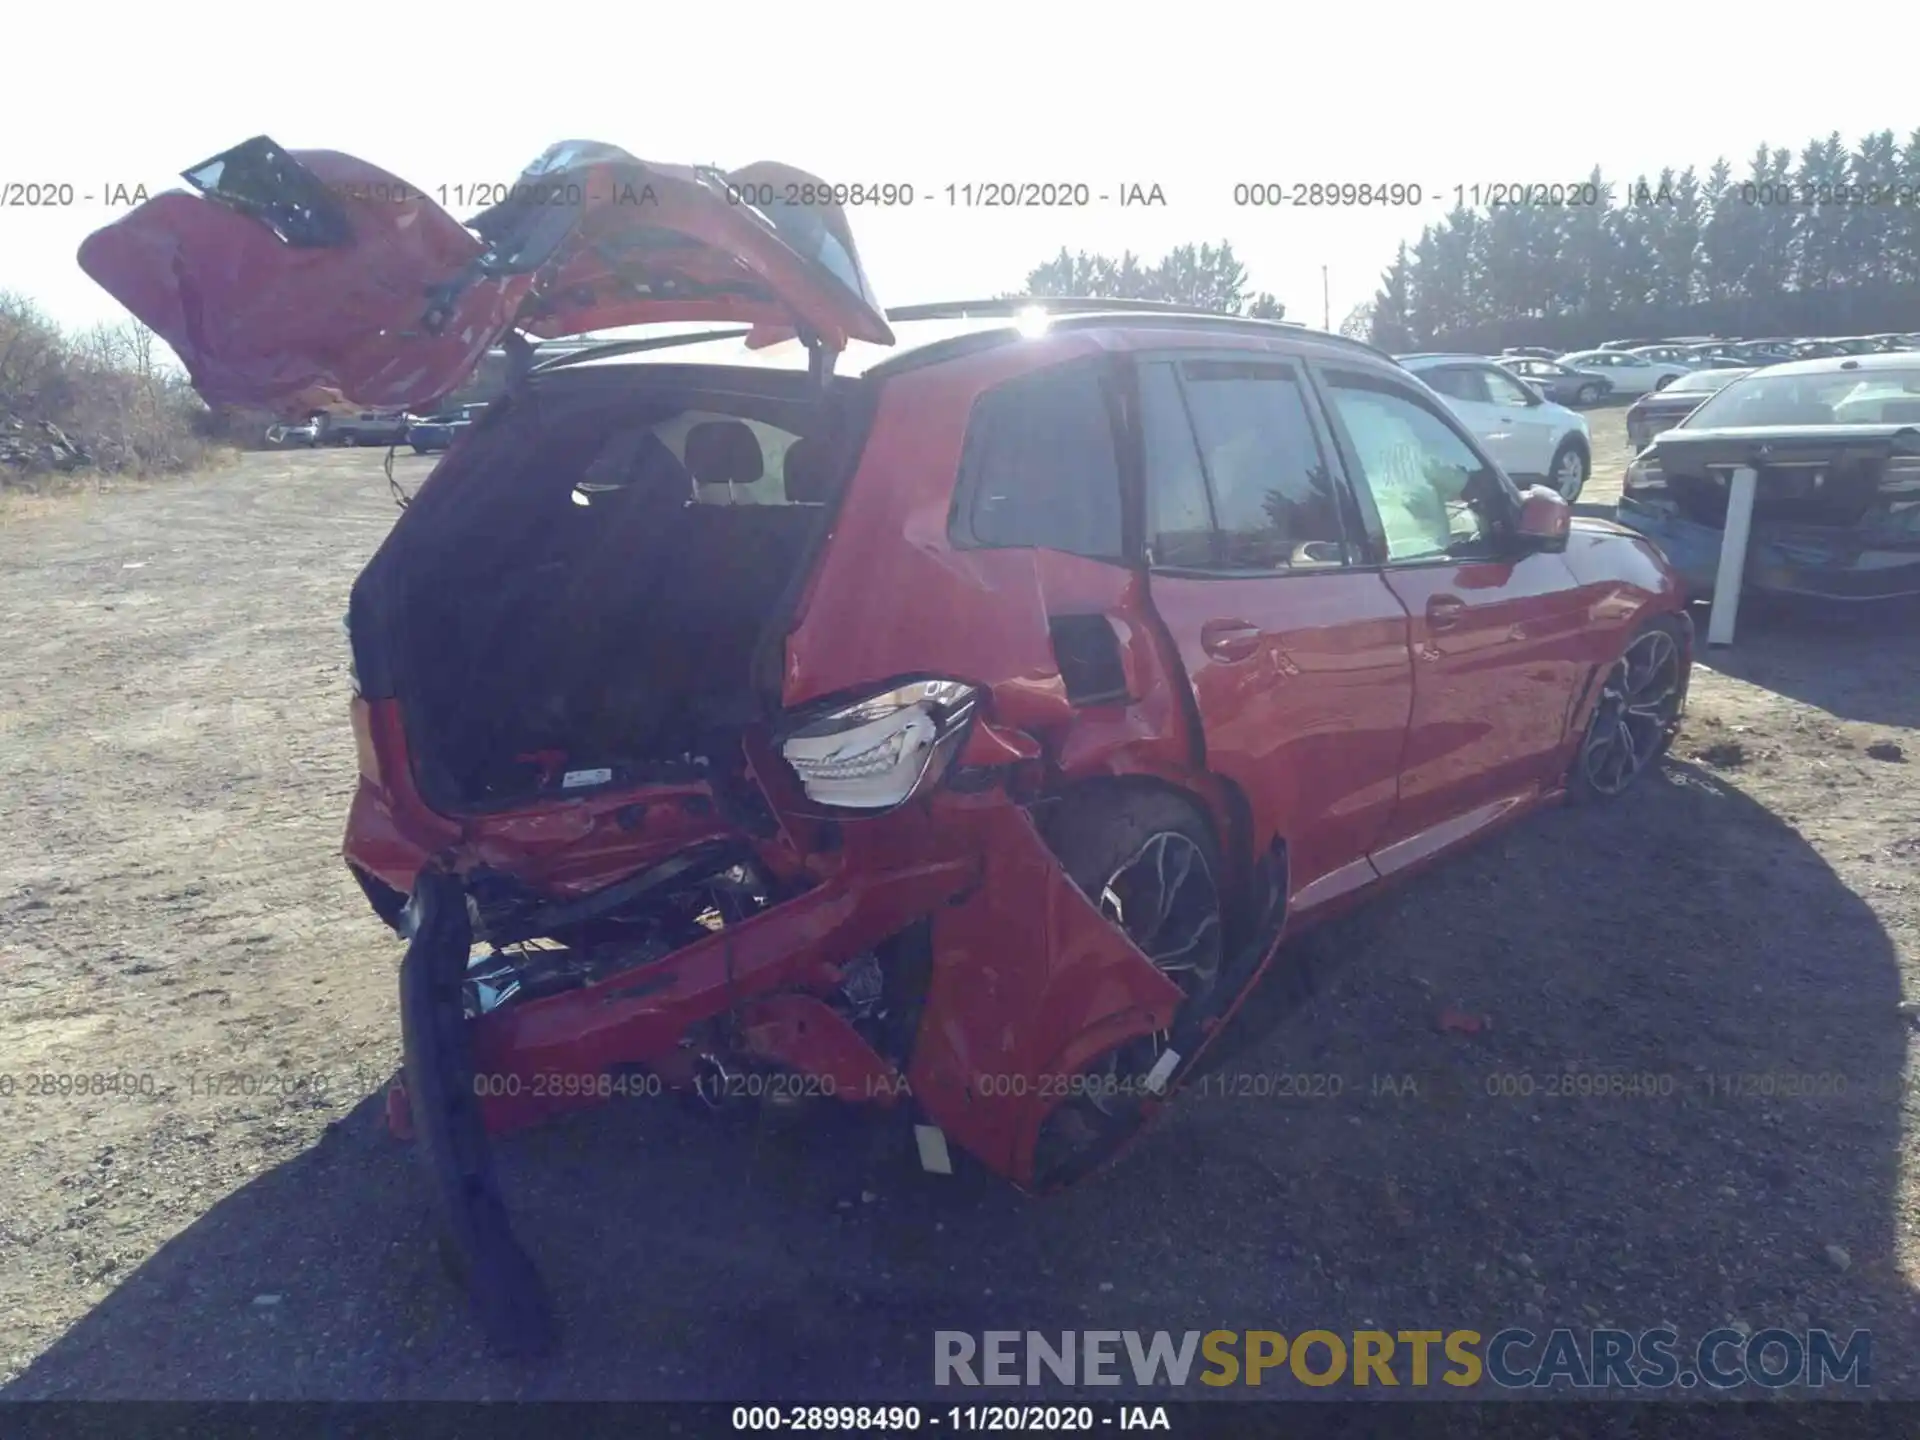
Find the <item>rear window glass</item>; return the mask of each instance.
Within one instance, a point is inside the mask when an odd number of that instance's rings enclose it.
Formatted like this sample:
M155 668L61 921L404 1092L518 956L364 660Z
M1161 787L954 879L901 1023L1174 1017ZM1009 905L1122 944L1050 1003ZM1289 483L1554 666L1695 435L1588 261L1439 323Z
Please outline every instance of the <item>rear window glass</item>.
M1832 372L1800 375L1759 373L1730 384L1707 399L1683 424L1685 428L1776 426L1820 426L1836 424L1920 424L1920 368L1912 369Z
M1065 366L1016 380L985 393L974 406L965 443L955 538L978 547L1048 547L1093 558L1118 558L1123 552L1121 491L1112 420L1098 362Z
M665 464L690 503L714 505L780 505L794 502L787 493L784 459L800 436L764 421L691 409L651 426L630 427L612 433L587 464L576 489L585 504L598 492L621 490Z

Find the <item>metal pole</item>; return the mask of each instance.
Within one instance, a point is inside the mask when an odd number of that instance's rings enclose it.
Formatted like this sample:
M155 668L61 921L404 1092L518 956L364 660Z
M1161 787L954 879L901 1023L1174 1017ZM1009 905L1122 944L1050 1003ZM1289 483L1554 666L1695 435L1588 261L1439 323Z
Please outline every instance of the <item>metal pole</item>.
M1725 646L1733 644L1738 604L1742 587L1757 486L1757 471L1749 465L1734 470L1730 483L1728 507L1716 574L1708 632L1709 646Z
M1330 295L1328 279L1328 267L1323 265L1322 269L1323 285L1323 330L1331 332L1330 307Z

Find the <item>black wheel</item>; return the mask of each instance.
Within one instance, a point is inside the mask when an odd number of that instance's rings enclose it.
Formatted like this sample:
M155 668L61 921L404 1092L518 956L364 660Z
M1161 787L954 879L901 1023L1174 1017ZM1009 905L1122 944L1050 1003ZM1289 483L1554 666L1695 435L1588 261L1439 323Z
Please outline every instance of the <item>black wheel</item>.
M1576 404L1583 406L1590 406L1597 403L1601 394L1600 387L1590 384L1580 386L1576 394Z
M1680 620L1660 616L1639 629L1601 680L1601 691L1573 762L1567 789L1575 801L1620 795L1657 762L1670 745L1683 716L1691 668L1686 631Z
M1657 380L1654 388L1657 391L1663 390L1672 383L1675 377L1671 376L1662 376Z
M354 435L350 433L340 437L339 444L345 447L354 447L358 445L358 438Z
M1574 503L1583 489L1590 471L1590 460L1585 448L1572 438L1562 442L1554 455L1549 472L1549 482L1569 504Z
M1100 788L1065 798L1046 823L1046 836L1075 885L1185 993L1169 1031L1136 1039L1098 1056L1082 1070L1073 1095L1048 1114L1035 1145L1035 1188L1053 1189L1084 1176L1116 1152L1145 1122L1150 1074L1164 1091L1179 1072L1158 1073L1171 1034L1210 1000L1219 981L1224 954L1219 849L1209 824L1194 804L1170 792L1140 788Z

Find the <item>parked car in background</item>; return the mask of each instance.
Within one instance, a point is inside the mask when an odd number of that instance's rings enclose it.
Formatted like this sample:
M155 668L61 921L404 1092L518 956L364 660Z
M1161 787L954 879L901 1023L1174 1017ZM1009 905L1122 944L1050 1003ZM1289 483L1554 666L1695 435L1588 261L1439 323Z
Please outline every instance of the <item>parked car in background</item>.
M1617 518L1659 544L1699 597L1712 594L1735 469L1750 466L1758 473L1745 587L1758 592L1851 601L1920 597L1920 357L1905 352L1853 357L1826 357L1761 369L1731 381L1654 440L1628 467Z
M1594 348L1607 351L1628 350L1648 345L1663 343L1660 337L1642 337L1610 340L1603 342Z
M1703 368L1676 380L1661 390L1642 395L1629 406L1624 417L1630 449L1637 454L1658 434L1676 424L1708 397L1733 380L1753 372L1749 370L1726 368Z
M1836 358L1865 353L1872 348L1867 342L1860 339L1828 337L1809 337L1794 342L1791 353L1794 359Z
M407 436L408 418L404 412L364 410L355 412L328 412L320 418L318 431L319 443L325 445L351 446L368 445L390 446L405 443Z
M1594 350L1557 356L1559 363L1574 369L1590 370L1608 377L1615 395L1632 396L1662 388L1680 376L1690 372L1690 367L1649 360L1639 355L1618 351Z
M1550 360L1554 359L1558 352L1552 349L1544 347L1509 347L1502 351L1502 358L1509 357L1518 357Z
M301 424L277 424L269 427L265 435L266 442L271 446L282 448L314 447L319 444L319 425L317 420L311 419Z
M1584 407L1596 404L1612 392L1611 380L1595 371L1576 370L1551 359L1507 355L1499 358L1497 363L1536 388L1548 399L1558 404Z
M433 453L447 450L459 436L476 423L488 407L484 402L449 409L432 416L409 420L406 440L417 454Z
M1735 343L1728 346L1726 352L1732 358L1749 366L1767 365L1795 358L1793 341L1779 338L1770 338Z
M1674 366L1684 369L1696 368L1700 361L1696 354L1696 346L1669 343L1634 348L1623 353L1635 355L1655 363Z
M1557 404L1489 358L1470 355L1420 353L1396 357L1401 364L1439 394L1499 465L1516 480L1542 480L1570 503L1577 499L1591 471L1591 440L1587 421L1580 414Z

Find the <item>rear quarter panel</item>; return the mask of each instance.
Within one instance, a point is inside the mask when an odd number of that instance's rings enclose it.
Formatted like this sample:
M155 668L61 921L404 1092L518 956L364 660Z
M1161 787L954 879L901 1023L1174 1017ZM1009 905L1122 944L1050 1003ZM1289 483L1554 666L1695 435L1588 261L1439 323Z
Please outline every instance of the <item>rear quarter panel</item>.
M786 707L916 674L939 674L990 688L993 719L1036 736L1065 772L1178 775L1193 754L1184 681L1148 605L1144 575L1132 567L1047 550L957 548L949 538L949 514L969 416L982 392L1031 371L1107 351L1100 336L1072 332L1011 344L888 379L864 450L788 635L781 699ZM1051 643L1049 616L1101 613L1116 623L1132 703L1073 709Z

